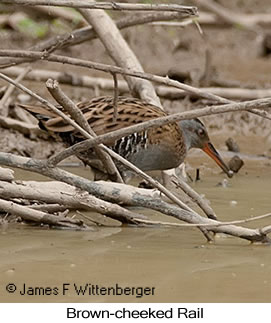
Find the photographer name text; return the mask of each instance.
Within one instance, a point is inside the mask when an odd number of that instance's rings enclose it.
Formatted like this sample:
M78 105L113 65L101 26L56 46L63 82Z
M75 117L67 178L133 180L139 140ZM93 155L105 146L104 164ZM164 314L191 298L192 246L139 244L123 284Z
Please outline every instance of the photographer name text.
M22 296L55 296L59 295L64 296L70 294L81 296L133 296L137 298L141 298L145 296L151 296L155 295L155 287L131 286L123 286L117 283L111 286L105 286L97 284L86 283L82 284L72 283L64 283L60 286L30 286L26 284L18 285L19 284L10 283L6 285L6 291L11 294L15 293Z

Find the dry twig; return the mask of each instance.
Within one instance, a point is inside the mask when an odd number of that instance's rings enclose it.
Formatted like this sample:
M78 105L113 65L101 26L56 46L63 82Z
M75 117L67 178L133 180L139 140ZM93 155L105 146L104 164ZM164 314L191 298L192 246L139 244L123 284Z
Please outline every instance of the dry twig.
M0 56L21 57L26 57L32 59L39 60L43 60L62 63L94 69L106 72L119 74L132 76L138 78L140 78L166 85L175 87L183 90L190 94L216 102L223 103L229 103L230 101L226 99L220 97L200 90L196 88L179 82L168 78L150 74L151 73L134 72L127 69L104 64L78 59L68 57L60 55L50 54L42 52L27 51L17 50L0 50Z
M50 93L61 106L68 112L75 122L80 126L87 132L87 136L85 133L85 138L89 139L97 137L84 117L83 113L79 110L75 104L62 92L59 86L57 81L54 81L50 78L46 83L47 88ZM108 173L111 176L118 182L123 182L123 181L119 172L112 160L110 156L103 150L97 146L94 149L98 157L99 157Z
M108 78L101 78L84 75L80 75L70 72L62 72L51 70L47 70L35 69L28 73L23 79L40 82L44 82L49 78L55 79L61 84L66 84L94 89L98 88L102 90L110 91L114 91L114 82ZM271 97L271 89L255 89L235 87L202 87L201 90L207 92L212 93L218 96L221 96L230 100L250 100ZM159 97L170 99L181 99L187 96L187 92L183 90L166 86L155 86L155 89ZM12 77L16 77L25 69L21 67L11 67L6 69L5 70L5 74ZM125 93L129 92L126 82L122 80L118 80L118 89L120 93ZM191 97L195 97L192 94Z
M86 0L66 1L68 0L49 0L51 1L45 0L2 0L2 3L21 5L28 6L53 6L68 7L79 8L92 9L115 10L120 10L153 11L174 11L181 12L187 14L197 14L197 7L179 5L177 4L131 4L127 3L107 2L90 2Z
M7 117L8 113L8 105L6 104L8 99L11 95L15 87L14 85L10 84L7 89L0 101L0 115L4 116L2 117ZM31 67L30 66L28 67L23 69L22 71L17 77L15 81L18 82L19 82L24 78L27 73L31 71Z

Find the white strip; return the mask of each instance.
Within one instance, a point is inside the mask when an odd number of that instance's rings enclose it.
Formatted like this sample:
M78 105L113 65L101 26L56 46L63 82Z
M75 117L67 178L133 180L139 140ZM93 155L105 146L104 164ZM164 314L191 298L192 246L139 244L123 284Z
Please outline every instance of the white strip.
M270 317L270 304L215 304L209 303L205 304L181 303L183 304L173 303L96 303L34 303L8 303L6 304L0 304L0 312L1 322L12 322L42 323L55 322L59 323L66 322L143 322L187 322L218 323L241 322L252 323L269 321ZM28 300L31 301L31 296Z

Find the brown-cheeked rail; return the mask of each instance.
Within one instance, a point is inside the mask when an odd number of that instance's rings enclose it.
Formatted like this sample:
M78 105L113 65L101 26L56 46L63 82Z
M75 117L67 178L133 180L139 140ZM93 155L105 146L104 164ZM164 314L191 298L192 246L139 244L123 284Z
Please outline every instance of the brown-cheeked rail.
M184 160L188 151L192 148L197 148L201 149L213 159L230 178L232 173L224 162L219 154L210 141L206 128L199 119L190 119L150 128L144 131L138 133L134 133L119 139L106 145L125 158L143 171L161 170L165 170L178 167ZM118 97L117 106L117 120L113 119L114 111L114 101L112 97L99 97L88 101L82 102L77 105L95 133L99 135L167 115L164 111L153 105L138 99L123 97ZM25 109L35 116L39 121L40 128L47 131L52 135L59 137L68 147L85 139L80 133L54 113L41 106L20 105L19 106ZM87 151L81 152L76 156L86 164L92 167L99 164L92 148ZM131 175L127 169L117 163L117 166L124 177L128 177ZM101 166L96 168L101 170Z

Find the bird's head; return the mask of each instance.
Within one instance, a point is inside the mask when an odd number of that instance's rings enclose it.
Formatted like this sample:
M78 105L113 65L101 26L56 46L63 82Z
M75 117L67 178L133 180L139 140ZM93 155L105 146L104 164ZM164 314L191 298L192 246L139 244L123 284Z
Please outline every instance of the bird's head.
M212 158L227 175L228 177L232 177L233 174L225 163L222 159L218 152L210 141L208 133L206 128L202 122L198 119L191 119L189 120L181 120L179 123L183 133L185 140L186 147L187 151L192 148L197 148L201 149Z

